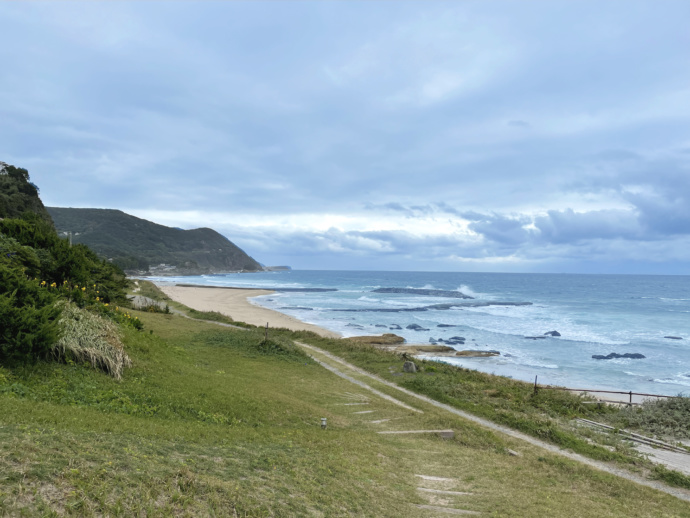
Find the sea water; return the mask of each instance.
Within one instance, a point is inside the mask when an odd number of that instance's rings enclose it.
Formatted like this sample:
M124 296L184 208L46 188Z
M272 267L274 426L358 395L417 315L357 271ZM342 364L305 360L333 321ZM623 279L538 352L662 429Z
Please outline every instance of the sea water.
M553 384L576 388L605 389L672 395L690 395L690 276L522 274L414 272L311 271L290 271L159 278L153 280L193 284L286 290L250 299L256 304L349 336L394 333L404 337L408 343L424 344L457 336L465 338L465 345L455 345L455 349L498 350L499 356L480 358L443 357L440 361L526 381L534 381L536 375L540 384ZM613 353L640 353L646 358L597 360L591 356ZM437 290L444 292L376 293L377 288ZM557 330L561 337L528 339ZM452 298L454 293L466 294L473 299ZM407 329L415 323L424 330Z

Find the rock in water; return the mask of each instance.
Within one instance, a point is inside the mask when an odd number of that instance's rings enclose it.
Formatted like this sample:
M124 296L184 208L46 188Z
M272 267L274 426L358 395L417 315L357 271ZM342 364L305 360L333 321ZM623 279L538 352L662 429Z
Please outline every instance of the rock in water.
M416 373L417 369L415 363L410 361L406 361L403 366L403 371L407 373Z
M621 354L615 353L611 353L607 355L592 355L593 359L603 360L623 358L634 359L643 359L647 357L639 353L627 353Z
M429 331L429 329L424 328L421 326L417 324L411 324L405 327L408 329L418 331Z
M545 336L560 337L561 335L559 332L554 330L555 331L552 331L544 333Z
M676 340L680 340L684 339L682 337L672 336L666 336L663 338Z

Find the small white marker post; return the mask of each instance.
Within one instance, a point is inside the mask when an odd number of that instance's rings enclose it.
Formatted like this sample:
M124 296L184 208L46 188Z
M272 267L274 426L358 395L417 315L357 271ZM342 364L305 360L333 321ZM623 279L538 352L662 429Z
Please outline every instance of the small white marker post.
M327 427L327 418L321 418L321 427L324 431Z

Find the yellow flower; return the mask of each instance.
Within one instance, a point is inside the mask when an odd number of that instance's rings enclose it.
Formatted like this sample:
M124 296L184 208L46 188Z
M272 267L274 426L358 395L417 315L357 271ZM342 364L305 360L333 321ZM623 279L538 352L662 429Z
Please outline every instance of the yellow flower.
M110 305L107 303L104 304L106 307Z
M101 299L98 297L96 297L96 301L99 301Z
M86 287L82 287L82 291L85 291L86 289Z

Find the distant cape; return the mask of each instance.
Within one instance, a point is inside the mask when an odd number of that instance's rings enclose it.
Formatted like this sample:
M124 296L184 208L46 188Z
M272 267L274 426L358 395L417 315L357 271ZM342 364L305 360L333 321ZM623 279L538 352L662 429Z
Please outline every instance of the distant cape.
M239 271L263 271L261 265L228 239L209 227L190 230L168 227L112 209L46 207L59 233L64 236L71 235L73 243L83 243L107 260L113 262L129 273L163 275L196 275L206 273L219 273Z

